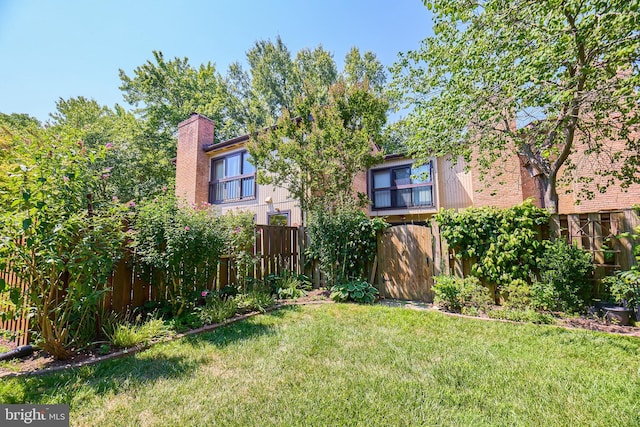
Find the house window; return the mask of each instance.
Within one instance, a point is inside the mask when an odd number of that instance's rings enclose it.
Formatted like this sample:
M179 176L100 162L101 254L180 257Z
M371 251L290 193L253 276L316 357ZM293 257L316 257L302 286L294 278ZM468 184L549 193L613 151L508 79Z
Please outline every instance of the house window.
M256 190L255 177L256 173L255 168L250 162L250 155L245 151L231 154L227 156L212 159L211 164L211 175L209 193L209 203L222 203L241 200L254 199Z
M269 213L268 216L268 225L283 226L288 226L289 224L289 211L285 211L287 212Z
M372 189L371 194L374 209L384 209L414 207L428 207L433 206L433 196L432 163L430 162L424 165L413 167L409 165L373 170L371 181Z

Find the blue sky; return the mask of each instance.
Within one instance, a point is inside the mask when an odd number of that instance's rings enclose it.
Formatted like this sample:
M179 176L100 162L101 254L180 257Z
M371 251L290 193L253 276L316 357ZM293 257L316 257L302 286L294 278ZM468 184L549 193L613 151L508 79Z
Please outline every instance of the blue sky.
M0 113L25 113L45 121L59 98L84 96L110 106L116 103L127 106L122 99L118 71L122 69L131 76L135 68L152 58L152 50L161 50L166 58L188 57L192 66L211 61L223 75L232 61L245 61L245 53L257 40L281 38L293 55L302 48L321 45L332 53L341 70L345 53L353 46L375 52L383 64L390 65L396 60L398 52L416 49L423 38L431 35L431 16L420 0L334 0L296 1L284 0L180 1L158 0L57 0L0 0Z

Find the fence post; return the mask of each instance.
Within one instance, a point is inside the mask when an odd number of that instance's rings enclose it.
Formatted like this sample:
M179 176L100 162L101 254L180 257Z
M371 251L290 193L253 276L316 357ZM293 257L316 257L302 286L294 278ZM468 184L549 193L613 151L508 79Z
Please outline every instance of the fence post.
M306 260L305 253L306 249L305 234L305 229L302 225L297 228L297 247L298 251L297 256L297 265L296 272L299 274L304 273L304 268L306 264Z
M621 251L620 256L620 263L622 270L628 270L633 266L637 264L633 250L635 242L633 238L624 236L619 238ZM633 233L635 229L640 225L640 219L634 209L627 209L623 213L619 218L621 222L619 225L619 232L624 233Z

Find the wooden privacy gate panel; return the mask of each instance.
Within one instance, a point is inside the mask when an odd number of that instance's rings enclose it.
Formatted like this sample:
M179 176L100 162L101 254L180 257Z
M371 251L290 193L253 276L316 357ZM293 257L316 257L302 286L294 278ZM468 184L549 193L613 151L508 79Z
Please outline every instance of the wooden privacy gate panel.
M395 298L412 300L433 301L432 287L433 283L433 260L432 237L431 229L425 226L410 224L391 226L381 235L378 241L378 288L382 296L389 298Z

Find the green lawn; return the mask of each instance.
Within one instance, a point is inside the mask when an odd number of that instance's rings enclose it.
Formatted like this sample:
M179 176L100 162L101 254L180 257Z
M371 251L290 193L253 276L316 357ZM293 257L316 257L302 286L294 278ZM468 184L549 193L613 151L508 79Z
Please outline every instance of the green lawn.
M568 425L640 425L640 339L610 336L586 331L571 331L553 327L506 323L451 317L439 313L378 306L373 307L340 304L289 308L251 318L216 331L162 344L135 356L45 377L6 379L0 383L0 402L71 403L71 425L176 425L284 425L343 426L430 425Z

